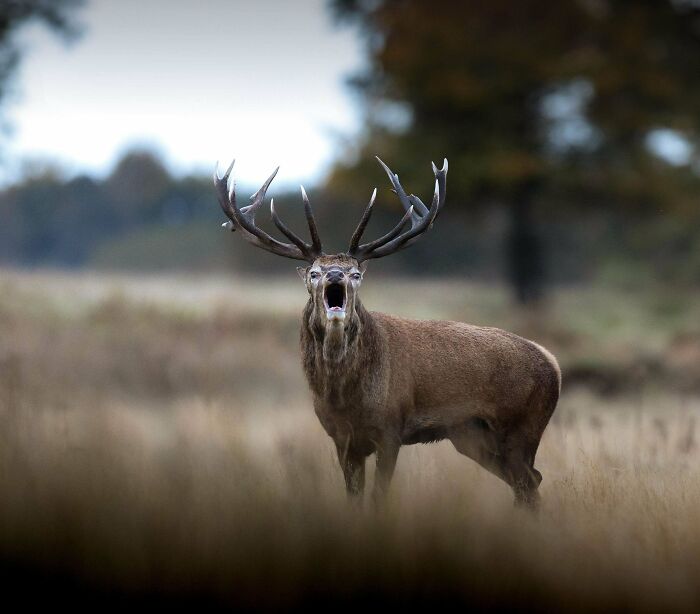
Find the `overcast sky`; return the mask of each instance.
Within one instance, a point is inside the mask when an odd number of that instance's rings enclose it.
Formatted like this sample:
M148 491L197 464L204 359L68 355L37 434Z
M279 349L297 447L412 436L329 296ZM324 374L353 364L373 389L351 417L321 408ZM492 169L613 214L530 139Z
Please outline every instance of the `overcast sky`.
M324 0L90 0L80 15L85 35L69 46L35 25L20 34L26 53L16 81L17 96L6 112L14 128L7 146L9 163L0 180L10 181L24 158L56 161L73 173L87 171L104 175L122 151L136 143L156 147L176 172L211 171L215 161L237 157L237 176L244 182L262 182L277 164L282 166L277 182L315 182L336 153L337 134L352 134L359 126L359 112L343 80L362 65L360 44L353 30L335 28Z

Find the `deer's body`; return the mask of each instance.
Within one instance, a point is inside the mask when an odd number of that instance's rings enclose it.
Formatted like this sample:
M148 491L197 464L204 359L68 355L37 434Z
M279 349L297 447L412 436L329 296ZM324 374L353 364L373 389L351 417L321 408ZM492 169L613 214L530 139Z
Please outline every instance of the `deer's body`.
M357 296L368 259L383 257L411 244L431 226L444 203L447 162L439 171L433 164L435 191L430 209L413 195L406 195L396 175L382 163L406 212L399 225L379 239L360 245L360 239L369 220L376 189L345 254L324 255L311 209L302 187L302 192L312 243L304 242L279 219L271 202L272 217L277 227L292 243L282 243L255 226L255 214L262 203L273 174L244 209L237 206L234 192L226 187L230 170L222 177L214 175L220 203L229 220L225 227L238 231L254 245L286 257L307 261L310 265L299 270L310 296L303 314L301 340L304 369L313 394L315 411L323 427L335 443L349 494L355 496L363 493L366 457L376 453L375 496L381 496L387 490L401 446L449 439L458 451L471 458L512 486L518 503L535 504L541 476L534 466L535 453L559 397L561 375L555 358L541 346L503 330L447 321L418 321L365 310Z
M448 321L421 321L368 311L357 301L355 306L356 322L350 325L343 343L328 345L325 328L313 327L311 300L304 311L301 333L301 346L305 372L313 394L315 411L323 427L336 444L342 464L347 465L349 489L358 495L362 485L365 457L377 453L379 477L377 488L386 490L400 446L449 439L457 449L508 482L523 501L531 501L541 478L533 464L540 438L559 399L560 373L555 359L543 348L525 339L502 330Z

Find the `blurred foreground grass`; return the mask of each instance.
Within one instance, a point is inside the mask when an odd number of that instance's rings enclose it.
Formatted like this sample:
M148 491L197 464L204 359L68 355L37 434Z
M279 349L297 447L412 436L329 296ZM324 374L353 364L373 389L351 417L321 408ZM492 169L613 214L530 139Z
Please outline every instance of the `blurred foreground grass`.
M171 604L197 603L270 607L325 601L335 609L387 601L411 604L449 599L485 606L517 606L521 609L552 608L696 609L700 604L700 451L697 447L700 375L700 295L671 296L586 289L561 290L538 313L513 313L502 289L445 281L412 283L368 278L362 291L366 306L419 317L446 317L515 329L547 345L563 360L565 393L542 443L537 465L544 476L542 509L538 517L513 509L507 487L444 444L403 448L388 507L377 513L348 508L332 446L313 415L298 359L297 328L306 292L297 280L160 277L109 276L0 272L0 559L5 592L29 582L36 590L23 592L25 600L67 597L167 599Z

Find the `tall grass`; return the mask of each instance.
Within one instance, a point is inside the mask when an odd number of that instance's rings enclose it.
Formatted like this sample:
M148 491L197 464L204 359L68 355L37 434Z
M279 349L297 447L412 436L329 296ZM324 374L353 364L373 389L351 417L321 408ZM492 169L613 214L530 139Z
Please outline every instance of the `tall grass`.
M544 476L542 509L536 516L514 508L508 488L445 443L403 448L389 499L383 509L348 506L331 443L314 417L298 364L295 327L304 292L259 284L251 297L241 282L216 280L97 279L5 273L0 312L0 548L5 594L21 593L27 604L38 598L90 599L102 606L139 598L168 604L279 607L324 603L335 609L383 604L429 605L445 600L487 607L656 610L663 609L696 610L700 603L700 458L697 427L700 398L658 385L603 397L579 385L566 392L541 445L537 466ZM466 286L459 286L465 312L490 313L489 301L517 325L497 290L487 289L478 305ZM416 310L443 313L460 307L438 303L427 292ZM395 292L409 294L412 286L392 282ZM576 339L580 321L566 329Z

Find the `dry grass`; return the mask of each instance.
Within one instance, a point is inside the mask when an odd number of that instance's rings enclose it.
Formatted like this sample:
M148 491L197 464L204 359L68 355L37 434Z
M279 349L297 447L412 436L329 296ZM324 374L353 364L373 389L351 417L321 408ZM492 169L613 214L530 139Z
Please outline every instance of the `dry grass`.
M388 600L404 603L452 599L482 606L516 605L522 609L565 608L569 609L696 610L700 604L700 454L697 442L700 398L655 386L604 398L580 387L565 394L543 441L537 464L544 476L542 509L537 517L513 508L507 487L444 444L403 448L389 504L380 512L348 508L332 448L310 409L296 354L296 320L304 293L285 284L256 284L249 293L241 282L210 279L128 279L5 273L0 280L0 548L6 590L30 583L35 589L23 597L89 597L96 600L138 597L201 605L291 606L322 600L336 609ZM411 286L391 281L392 297L422 296L410 309L422 314L476 319L489 317L524 326L506 307L499 290L485 289L479 302L473 287L424 284L419 293ZM650 344L666 348L659 339L692 332L692 322L681 317L675 325L661 323ZM556 334L575 339L593 325L589 314ZM365 302L386 304L385 294L371 287ZM641 345L630 332L607 325L607 332ZM609 307L596 295L601 314L619 310L614 296ZM639 308L639 320L653 322L655 317ZM570 308L577 301L570 295L558 299ZM554 306L555 321L565 320Z

